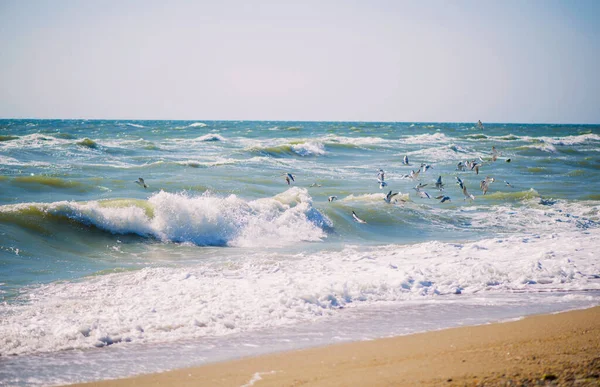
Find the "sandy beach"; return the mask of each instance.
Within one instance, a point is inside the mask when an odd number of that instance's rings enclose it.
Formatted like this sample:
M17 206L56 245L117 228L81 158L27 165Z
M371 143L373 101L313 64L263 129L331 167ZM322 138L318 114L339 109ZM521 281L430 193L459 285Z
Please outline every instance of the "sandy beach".
M464 327L371 341L348 343L211 364L203 366L123 379L81 384L87 386L118 387L141 386L338 386L469 385L600 385L600 306L591 309L571 311L557 314L532 316L521 320L470 327Z

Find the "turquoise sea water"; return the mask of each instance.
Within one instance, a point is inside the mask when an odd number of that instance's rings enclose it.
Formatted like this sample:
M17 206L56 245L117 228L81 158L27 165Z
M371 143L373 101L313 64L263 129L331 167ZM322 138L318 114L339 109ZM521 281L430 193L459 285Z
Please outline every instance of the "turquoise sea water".
M567 309L597 304L600 287L600 125L543 125L440 123L32 120L0 120L0 355L15 355L31 368L48 361L35 356L81 352L91 357L111 348L138 350L142 344L174 345L182 340L204 341L256 335L269 329L329 323L347 326L369 320L367 311L384 306L394 308L468 301L468 306L492 306L488 319L517 317L530 312ZM39 380L6 363L0 378L16 384L50 384L104 377L79 374L63 380L49 374ZM457 169L458 162L476 161L479 171ZM484 196L479 183L487 176L494 179ZM456 180L460 177L475 200L465 197ZM413 329L427 317L416 312L409 326ZM384 169L386 187L379 188L378 169ZM422 198L414 187L420 183L431 198ZM543 309L533 308L542 292L546 300ZM386 203L383 198L391 189L397 202ZM442 191L434 185L440 175L444 185ZM296 178L288 185L284 177L288 172ZM400 333L391 326L380 334ZM443 203L434 198L442 195L452 199ZM142 176L148 188L134 183ZM353 221L352 211L367 223ZM469 316L455 320L468 324ZM416 179L408 176L421 169Z

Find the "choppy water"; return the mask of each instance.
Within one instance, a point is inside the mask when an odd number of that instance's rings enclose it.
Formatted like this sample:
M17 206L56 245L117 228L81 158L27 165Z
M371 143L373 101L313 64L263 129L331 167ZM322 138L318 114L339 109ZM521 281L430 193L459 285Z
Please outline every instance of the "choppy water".
M271 329L312 329L329 324L339 327L368 324L373 308L387 307L391 317L368 337L400 333L392 323L402 308L434 304L455 305L446 312L454 323L426 325L428 329L478 321L486 321L598 304L600 285L600 126L491 124L479 129L471 124L311 122L0 120L0 356L0 379L10 384L48 384L122 376L128 372L107 375L78 373L64 378L46 371L25 377L22 372L48 363L48 357L101 359L103 351L140 351L151 343L174 347L181 343L215 343L218 348L244 338L268 347L263 335ZM449 195L451 202L421 198L413 188L419 182L430 196ZM413 332L429 318L427 313L414 312L408 324ZM480 172L456 170L458 161L477 160ZM458 175L476 199L466 199L455 181ZM433 166L414 179L405 176L423 163ZM478 186L486 175L495 179L485 196ZM383 200L387 191L400 192L399 201L390 205ZM377 170L384 169L387 187L379 188ZM477 316L471 305L489 308L488 316ZM202 354L202 359L220 358L216 349ZM288 171L296 177L289 187L283 177ZM360 224L352 219L352 210L368 223ZM434 187L439 175L444 183L443 192ZM149 188L133 183L142 176ZM492 146L501 154L492 161ZM403 156L408 156L411 165L402 165ZM194 364L186 360L170 366ZM144 371L164 369L159 364Z

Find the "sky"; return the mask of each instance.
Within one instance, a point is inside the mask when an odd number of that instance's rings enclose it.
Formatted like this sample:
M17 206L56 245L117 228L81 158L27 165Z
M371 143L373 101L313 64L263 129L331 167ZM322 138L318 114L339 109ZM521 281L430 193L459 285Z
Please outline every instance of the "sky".
M0 0L0 118L170 119L193 120L383 121L435 122L600 123L600 1L592 0L457 0L453 1L351 0L256 1L238 0L209 1L99 0Z

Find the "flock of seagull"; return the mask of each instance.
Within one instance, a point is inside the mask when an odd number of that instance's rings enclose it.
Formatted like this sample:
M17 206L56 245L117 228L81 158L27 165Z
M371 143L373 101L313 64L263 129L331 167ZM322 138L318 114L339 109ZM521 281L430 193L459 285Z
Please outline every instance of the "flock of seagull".
M456 170L461 172L468 171L473 171L478 176L480 169L487 161L480 157L479 159L467 160L458 162ZM434 168L430 165L422 162L417 170L412 170L407 174L400 176L404 179L418 180L420 174ZM435 189L440 191L439 195L434 197L441 203L449 202L452 200L450 196L443 194L445 184L442 180L442 176L440 174L434 185ZM464 196L464 200L475 200L475 196L468 191L465 182L456 174L456 183L461 189ZM406 202L406 199L400 198L394 198L400 193L390 190L383 199L386 203L391 204L399 202ZM487 176L480 181L480 188L483 194L486 195L492 183L496 181L493 177ZM413 188L420 198L429 199L433 197L427 192L422 189L428 185L420 182ZM385 179L385 172L382 168L377 171L377 182L381 190L388 185ZM493 145L491 152L491 156L489 161L494 162L502 155ZM284 173L285 179L288 185L295 181L295 176L290 173ZM352 213L353 220L359 223L367 223L366 221L358 217L354 210ZM409 161L408 156L405 155L401 163L406 166L412 165ZM328 197L329 202L337 200L337 196L333 195ZM313 183L310 187L320 187L320 185ZM513 187L509 182L505 181L506 186ZM504 160L510 164L511 160L509 157Z
M477 176L480 170L480 167L486 163L480 156L479 159L467 160L458 162L456 170L461 172L468 171L474 171ZM407 174L400 176L404 179L418 180L420 174L434 168L430 165L425 163L421 163L417 171L412 170ZM451 201L450 197L442 193L445 185L442 180L442 176L440 174L434 185L436 190L440 190L440 194L434 198L442 203ZM466 185L460 177L456 175L456 183L460 188L464 196L464 200L475 200L475 196L468 192ZM390 190L383 199L387 204L393 204L399 201L406 202L406 199L400 198L394 198L400 193ZM420 182L413 188L420 198L431 199L432 195L422 189L428 185ZM494 181L495 183L495 178L487 176L480 183L480 189L485 196ZM377 180L380 190L388 185L385 179L385 172L382 168L377 171ZM495 163L502 154L493 145L492 147L490 160ZM288 172L282 174L288 186L295 182L295 175ZM145 189L149 188L141 176L134 182ZM359 223L367 223L366 221L358 217L354 210L351 215L355 221ZM405 154L401 163L406 166L411 166L408 158ZM333 195L328 197L328 201L332 202L339 197ZM313 183L309 187L321 187L321 184ZM514 188L509 182L505 181L506 186ZM504 160L510 164L511 160L509 157Z

